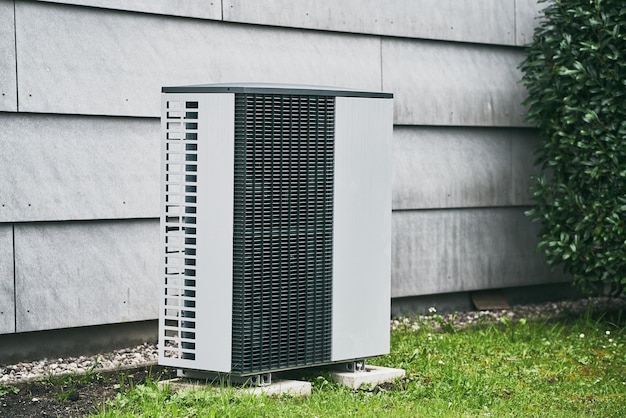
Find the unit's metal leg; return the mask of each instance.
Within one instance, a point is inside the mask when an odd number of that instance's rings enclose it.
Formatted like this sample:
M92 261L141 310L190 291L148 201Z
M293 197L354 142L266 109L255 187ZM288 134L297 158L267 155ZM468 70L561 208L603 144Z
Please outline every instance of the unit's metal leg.
M260 387L269 386L271 383L271 373L266 373L250 376L235 376L225 373L221 373L183 369L178 369L177 374L178 377L197 379L214 382L228 382L236 384L250 385Z
M250 378L249 382L254 386L261 387L265 386L269 386L271 383L271 373L265 373L263 374L255 375Z
M339 365L341 371L348 372L364 372L365 370L365 362L364 358L359 360L351 361L352 362L343 363Z

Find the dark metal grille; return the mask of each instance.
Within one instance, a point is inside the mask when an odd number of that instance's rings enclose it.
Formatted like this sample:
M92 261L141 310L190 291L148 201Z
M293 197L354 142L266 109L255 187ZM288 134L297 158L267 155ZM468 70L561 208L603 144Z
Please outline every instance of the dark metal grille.
M237 94L235 101L235 150L233 296L232 372L241 374L272 371L324 363L330 361L332 284L332 234L334 139L334 97L319 96L256 94Z

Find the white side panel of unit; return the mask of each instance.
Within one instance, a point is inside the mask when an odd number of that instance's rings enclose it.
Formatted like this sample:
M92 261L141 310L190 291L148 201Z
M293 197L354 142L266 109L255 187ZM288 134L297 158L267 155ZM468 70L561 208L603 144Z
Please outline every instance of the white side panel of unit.
M200 368L223 372L230 371L231 365L232 316L233 200L234 178L234 94L212 94L203 96L199 106L206 106L206 111L202 107L200 114L198 177L198 272L203 276L198 281L198 352L197 361Z
M392 133L393 101L389 99L374 99L337 97L336 101L334 223L333 260L333 296L331 361L337 361L379 355L389 352L390 281L391 239L391 195L392 155L391 141Z
M232 289L233 172L234 156L234 94L163 94L163 116L168 111L165 107L169 101L198 102L197 114L197 162L181 161L189 174L189 165L195 165L197 170L195 215L184 214L186 219L195 218L195 246L184 243L185 247L197 250L192 256L185 254L184 259L194 259L195 267L185 264L183 268L195 270L195 294L186 299L193 298L195 317L191 321L195 322L193 345L190 346L194 358L178 358L164 355L163 329L166 298L162 293L161 319L159 335L160 340L159 363L178 367L227 372L231 370ZM170 207L163 197L162 205L163 211ZM163 220L166 214L162 214L162 233L164 233ZM186 201L182 206L185 210L189 205ZM185 318L179 323L190 321ZM163 237L163 249L166 244ZM181 307L181 311L189 309Z

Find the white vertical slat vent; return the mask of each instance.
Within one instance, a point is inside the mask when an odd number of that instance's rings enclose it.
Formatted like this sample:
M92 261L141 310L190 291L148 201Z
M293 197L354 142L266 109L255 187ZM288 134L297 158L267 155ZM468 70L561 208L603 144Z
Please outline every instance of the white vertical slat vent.
M165 221L164 225L165 231L165 291L164 323L161 331L164 344L164 357L192 360L196 357L196 233L197 173L198 101L168 101L166 110L165 133Z

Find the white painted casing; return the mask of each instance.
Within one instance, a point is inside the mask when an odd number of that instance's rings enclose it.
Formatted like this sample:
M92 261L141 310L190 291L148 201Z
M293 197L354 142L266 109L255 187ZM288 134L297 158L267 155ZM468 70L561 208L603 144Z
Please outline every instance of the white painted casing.
M336 97L335 137L335 170L333 256L333 299L331 360L336 361L374 356L387 353L389 348L390 290L391 258L391 198L392 152L391 148L393 105L392 99Z
M162 283L159 319L159 364L188 369L225 372L231 371L233 284L233 253L234 93L163 93L161 129L164 144L174 144L171 149L162 148L161 248L177 248L166 231L169 218L183 217L185 208L184 191L176 189L179 178L171 177L172 169L180 165L179 171L186 171L190 161L185 161L185 151L175 145L195 142L183 140L186 120L168 118L168 112L178 112L168 108L168 102L198 102L197 130L186 130L197 135L197 165L196 235L195 256L171 252L162 257L161 274L172 268L179 268L171 280L181 286ZM332 334L330 362L341 362L384 354L389 351L390 286L391 258L391 185L393 100L385 98L353 97L335 97L335 147L333 217ZM195 308L183 307L185 258L195 260L195 269L204 280L196 280ZM166 338L167 331L180 332L182 321L195 322L195 348L185 350L178 346L167 345L167 340L185 341L179 334L177 338ZM167 138L168 132L181 132L181 140ZM184 310L194 312L195 319L182 318ZM183 358L182 351L193 352L195 359ZM177 193L183 196L181 201L175 201Z
M182 263L185 258L195 259L197 271L210 280L196 280L195 332L195 360L165 356L165 317L177 318L165 315L166 298L161 291L159 346L159 363L170 366L226 372L230 370L231 357L232 268L233 177L234 129L234 94L164 94L162 101L164 115L168 113L167 101L198 102L197 180L196 227L196 246L197 256L174 256L173 260ZM166 248L164 224L166 213L161 214L161 248ZM166 136L168 117L163 117L162 122L162 135ZM165 202L166 192L162 189L162 206L163 211L171 202ZM163 169L162 184L176 184L176 179L167 182ZM162 151L163 167L167 164L165 146ZM181 207L189 206L183 200ZM161 273L167 267L162 263ZM164 264L166 257L161 257ZM183 143L192 141L179 141Z

